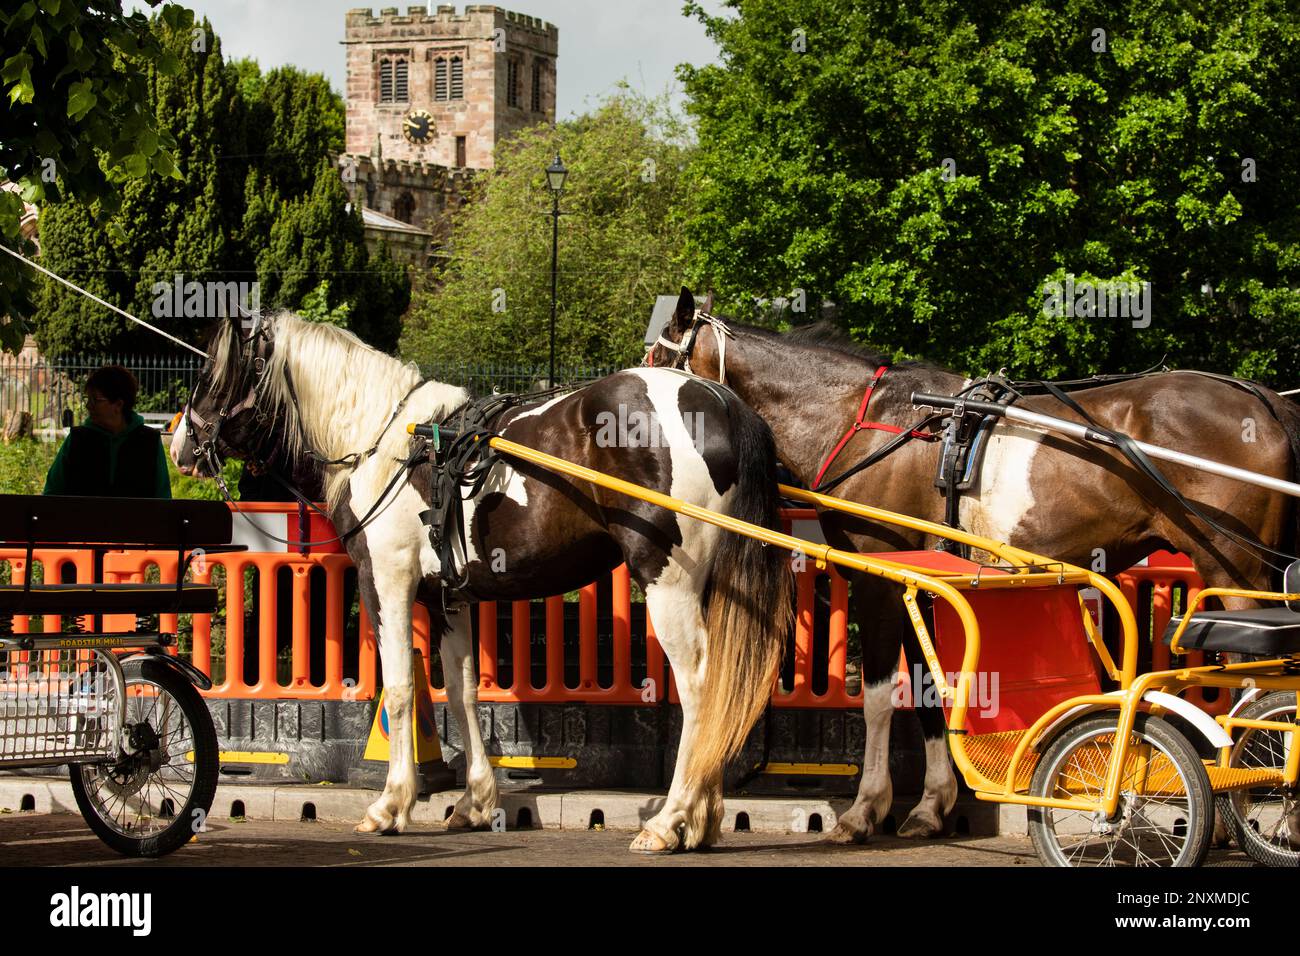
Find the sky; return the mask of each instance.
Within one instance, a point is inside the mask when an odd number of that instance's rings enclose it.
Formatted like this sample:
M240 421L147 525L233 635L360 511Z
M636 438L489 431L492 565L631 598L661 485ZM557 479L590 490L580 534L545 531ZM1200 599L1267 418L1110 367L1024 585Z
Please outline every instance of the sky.
M680 102L680 90L674 78L674 67L681 62L700 64L713 59L716 50L698 21L682 16L682 0L510 0L495 5L547 20L559 28L558 91L557 116L561 120L582 112L625 79L635 88L653 96L669 88ZM345 70L342 40L346 10L365 6L364 0L181 0L184 4L209 19L221 39L226 57L256 59L264 70L286 64L325 74L339 93L344 91ZM379 0L369 6L375 11L389 5L404 10L414 0ZM721 9L721 0L703 0L702 6L714 13ZM138 0L127 7L150 9ZM467 5L463 0L454 4L459 13Z

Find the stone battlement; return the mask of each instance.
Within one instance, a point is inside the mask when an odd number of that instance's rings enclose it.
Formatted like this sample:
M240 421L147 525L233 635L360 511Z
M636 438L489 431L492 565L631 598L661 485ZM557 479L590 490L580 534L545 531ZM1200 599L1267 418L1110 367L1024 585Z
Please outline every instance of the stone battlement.
M381 158L377 167L384 172L397 175L404 178L425 177L435 177L442 180L459 180L468 182L473 179L477 171L467 167L453 167L421 160ZM359 171L367 171L376 169L375 158L368 154L357 154L345 153L340 155L338 162L341 167L354 163Z
M467 5L462 14L457 14L455 5L438 5L431 16L427 7L411 5L404 14L396 7L381 8L377 16L369 7L348 9L346 16L346 28L349 33L356 29L381 27L385 25L396 26L450 24L481 24L484 29L499 23L558 38L558 28L540 18L507 10L493 5Z

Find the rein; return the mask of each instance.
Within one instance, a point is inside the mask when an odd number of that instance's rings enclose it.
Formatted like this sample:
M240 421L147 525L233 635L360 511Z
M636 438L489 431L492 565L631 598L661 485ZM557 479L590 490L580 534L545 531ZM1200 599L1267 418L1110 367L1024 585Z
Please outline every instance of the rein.
M833 483L823 487L822 482L827 470L854 435L863 430L878 430L900 436L885 446L891 451L912 439L936 441L940 436L919 430L928 425L933 418L931 416L909 429L878 422L867 422L865 418L873 392L890 366L881 365L877 369L871 381L866 388L856 418L823 462L812 485L814 491L832 487L857 471L880 459L883 455L869 459L864 463L859 463L852 471L837 477Z
M1252 551L1267 565L1278 571L1286 570L1264 556L1271 555L1291 563L1296 557L1268 546L1252 535L1240 533L1211 518L1198 506L1181 493L1130 436L1104 427L1064 391L1051 382L1037 382L1055 399L1080 416L1093 429L1107 436L1123 457L1184 509L1243 550ZM1244 389L1264 398L1257 390L1245 388L1248 383L1237 383Z
M220 444L220 432L227 419L251 410L259 421L263 420L257 401L260 382L267 366L267 357L258 353L262 344L273 345L259 317L253 331L241 347L241 357L255 372L246 394L232 407L222 407L214 421L208 421L194 408L199 382L195 384L185 411L187 432L196 438L194 457L205 461L226 501L246 522L258 528L259 534L290 547L305 548L345 542L360 533L375 517L389 495L426 454L425 442L419 441L397 470L366 513L354 527L331 538L303 541L282 538L265 531L242 510L224 480ZM354 468L377 451L384 437L407 402L427 381L419 380L394 405L386 422L369 448L329 460L309 447L305 448L307 455L321 465L345 465ZM333 517L320 508L293 483L283 478L263 460L250 459L293 495L300 503L333 523ZM297 408L300 404L291 378L286 369L286 383L292 403ZM211 428L211 435L201 442L196 440L200 432L194 427L196 420L202 428Z

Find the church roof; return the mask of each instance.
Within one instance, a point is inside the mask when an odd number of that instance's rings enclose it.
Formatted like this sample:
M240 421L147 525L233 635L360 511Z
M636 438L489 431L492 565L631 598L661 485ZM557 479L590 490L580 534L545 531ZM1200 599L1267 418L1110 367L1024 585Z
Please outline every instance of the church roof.
M431 235L428 231L386 215L368 207L363 206L362 211L363 223L365 227L402 232L417 235Z

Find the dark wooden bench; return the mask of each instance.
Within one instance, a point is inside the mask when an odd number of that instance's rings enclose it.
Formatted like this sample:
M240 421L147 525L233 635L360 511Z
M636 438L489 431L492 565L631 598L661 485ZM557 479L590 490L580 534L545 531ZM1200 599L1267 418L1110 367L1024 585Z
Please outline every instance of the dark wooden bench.
M60 496L0 495L0 547L25 549L27 561L25 583L0 586L0 615L32 614L66 615L208 613L218 609L218 589L215 585L184 583L185 573L195 550L214 553L244 550L243 545L232 545L232 514L225 502L209 501ZM178 571L176 584L103 584L103 556L107 551L131 549L177 550ZM70 548L91 550L94 556L93 582L33 584L32 559L35 548Z

